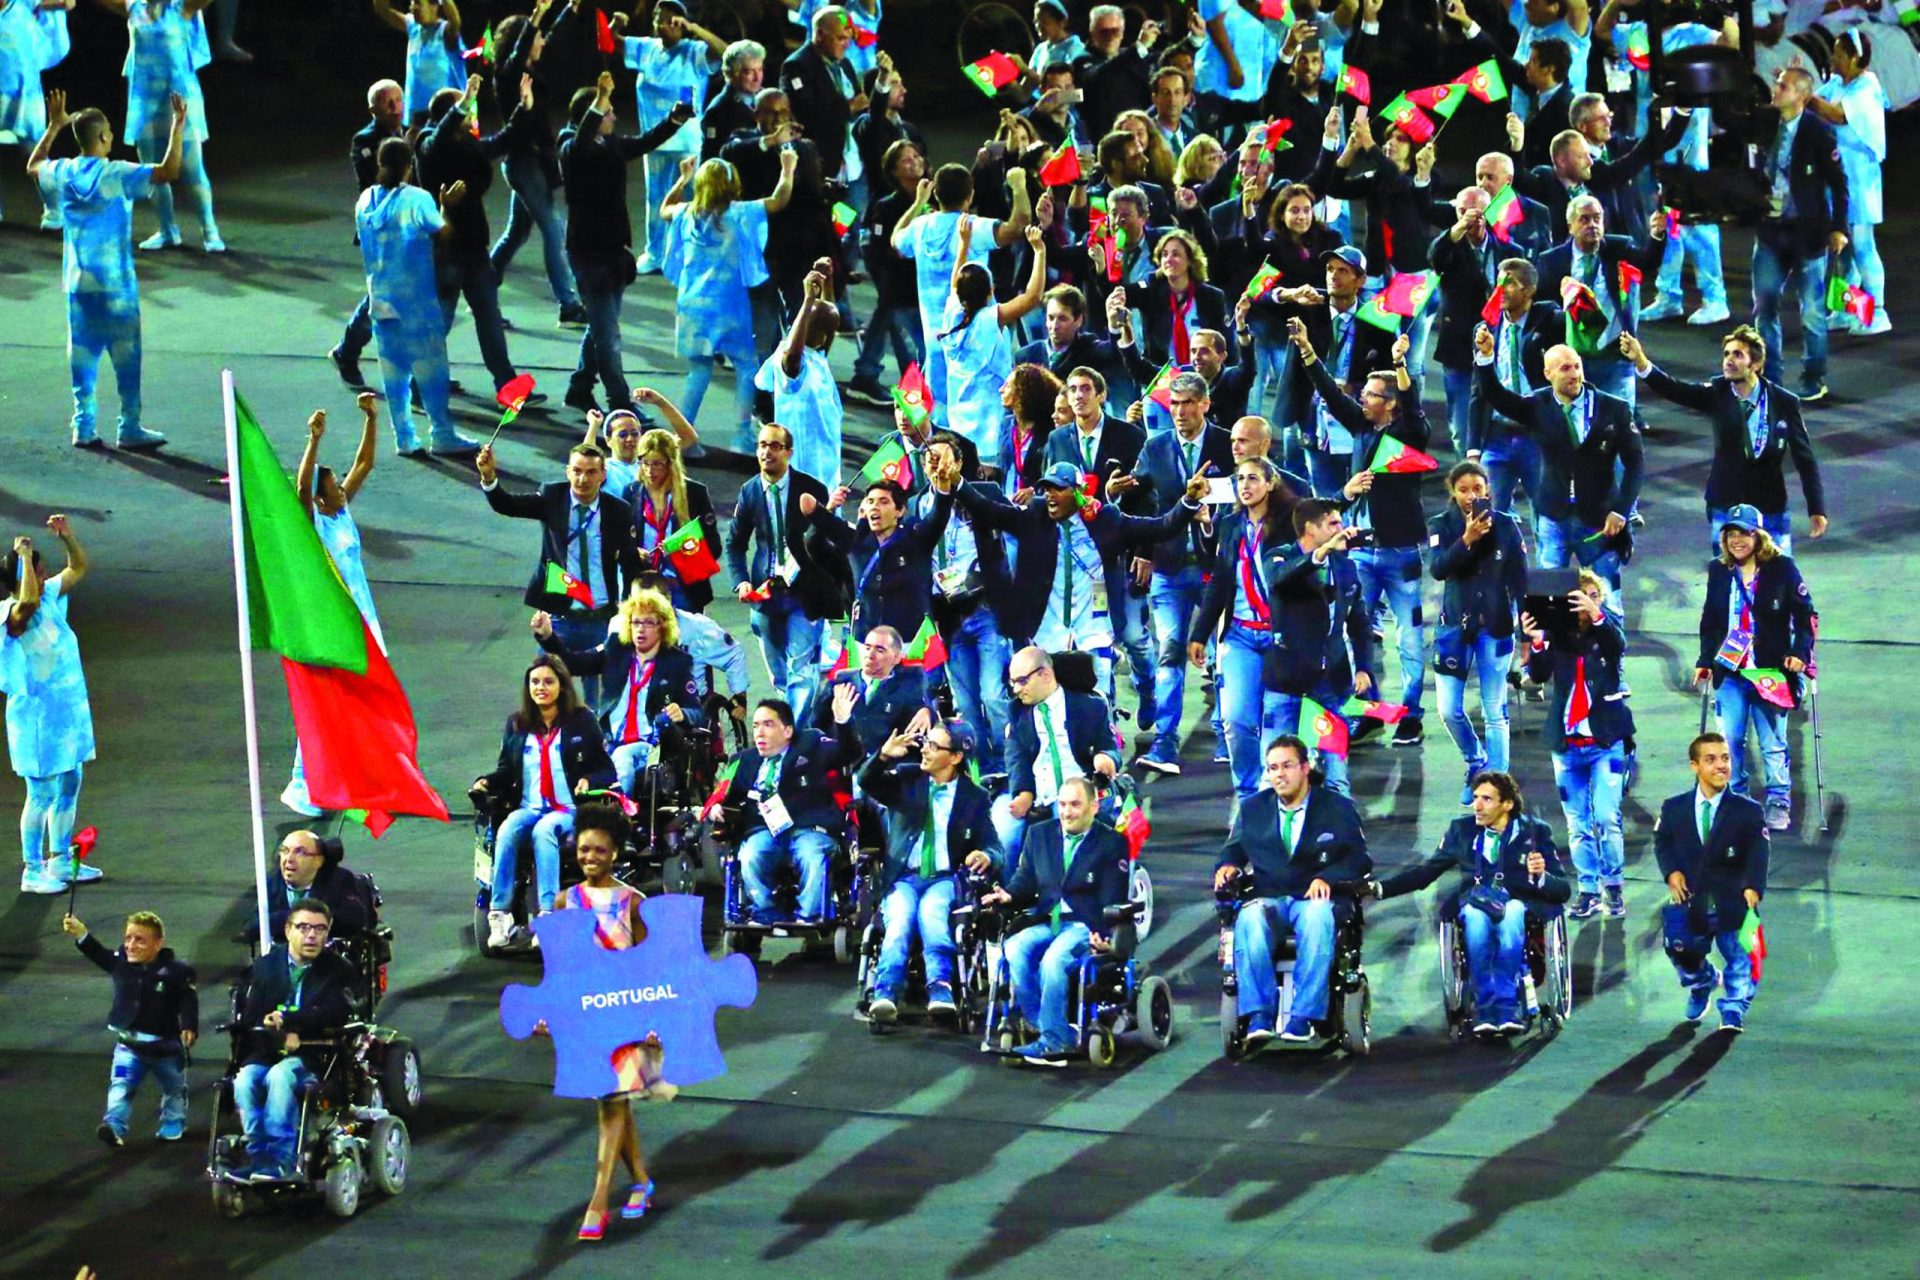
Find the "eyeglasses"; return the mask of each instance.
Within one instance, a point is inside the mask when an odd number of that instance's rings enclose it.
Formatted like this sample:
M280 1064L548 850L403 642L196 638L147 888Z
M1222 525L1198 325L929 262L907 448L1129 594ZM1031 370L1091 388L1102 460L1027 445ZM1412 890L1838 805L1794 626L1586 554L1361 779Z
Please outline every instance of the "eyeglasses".
M276 851L279 856L293 855L304 858L318 858L322 856L317 850L310 850L302 846L296 846L288 844L281 844Z
M658 628L664 624L656 617L642 615L635 617L632 622L633 628L638 629L643 627L650 628Z
M290 922L288 928L304 936L325 936L329 931L330 926L323 922L308 923Z
M1009 683L1012 689L1020 689L1038 675L1038 669L1024 674L1009 676Z

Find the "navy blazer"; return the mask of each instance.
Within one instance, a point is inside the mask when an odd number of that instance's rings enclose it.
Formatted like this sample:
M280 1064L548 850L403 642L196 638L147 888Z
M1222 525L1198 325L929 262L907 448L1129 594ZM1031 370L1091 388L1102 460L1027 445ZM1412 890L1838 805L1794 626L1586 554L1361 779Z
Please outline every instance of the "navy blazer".
M946 528L953 502L952 495L935 492L927 517L903 515L885 545L880 544L864 521L851 525L836 519L819 526L823 535L850 560L855 575L852 617L856 638L863 638L874 626L887 625L899 632L904 645L912 642L929 613L932 590L932 559Z
M794 121L804 127L806 137L814 143L823 158L823 172L830 179L840 174L853 114L851 98L859 92L860 74L844 59L830 69L826 58L809 41L787 56L781 66L779 86L788 96ZM853 93L844 95L833 72L837 70Z
M543 650L560 656L574 675L602 675L603 702L598 715L613 745L620 745L625 726L612 721L632 673L633 646L610 632L599 646L581 652L565 647L557 633L535 638ZM656 651L654 673L649 679L640 720L649 727L671 702L679 704L690 723L700 725L703 715L694 659L680 646L664 646Z
M297 1008L285 1009L292 996L289 949L283 941L253 963L248 975L248 983L239 1025L244 1031L241 1051L244 1063L279 1061L281 1037L270 1031L252 1032L274 1010L282 1010L281 1031L294 1033L306 1040L341 1028L352 1019L352 994L357 976L353 965L335 951L323 950L314 959L303 978Z
M784 803L795 830L815 829L836 835L844 826L843 815L834 794L845 787L845 773L859 757L851 726L838 726L832 735L797 726L774 790ZM756 787L763 758L752 746L733 757L734 771L722 803L743 817L742 835L767 829L765 823L750 795Z
M828 505L830 494L819 480L790 468L781 481L785 494L783 530L786 544L800 570L790 588L775 580L772 588L777 595L791 591L808 617L815 619L843 616L847 604L829 561L817 556L806 535L809 527L823 528L837 520ZM780 557L772 548L772 527L763 476L757 473L741 486L725 542L726 565L733 581L757 587L771 578ZM818 504L812 518L801 514L798 500L802 494L812 494ZM754 548L750 563L747 554L750 545Z
M1798 396L1773 382L1763 382L1767 403L1766 438L1757 456L1747 427L1751 401L1741 399L1723 375L1698 384L1679 381L1654 366L1644 376L1645 386L1665 399L1708 416L1714 448L1704 499L1709 510L1725 510L1740 504L1752 504L1764 515L1784 515L1788 504L1783 463L1790 456L1799 474L1809 515L1826 515L1823 484Z
M1176 429L1156 433L1143 447L1133 473L1141 482L1137 489L1152 514L1161 515L1182 502L1188 478L1183 451L1185 443ZM1197 523L1189 525L1187 538L1162 542L1153 547L1152 560L1155 574L1173 575L1191 564L1210 570L1214 553L1213 543ZM1204 426L1197 442L1197 466L1210 463L1212 477L1230 477L1234 466L1230 434L1214 426Z
M919 842L925 830L931 783L916 759L889 761L875 752L862 768L859 776L863 792L886 808L886 852L879 885L883 893L905 876L919 873ZM951 872L962 871L967 854L982 851L992 860L992 874L999 875L1004 869L1004 854L991 818L991 798L962 770L954 780L955 791L946 831Z
M1576 445L1553 387L1544 384L1523 398L1501 385L1490 362L1476 366L1475 390L1489 405L1539 442L1542 461L1542 491L1535 500L1540 514L1553 521L1573 516L1592 529L1601 527L1610 513L1627 514L1639 497L1643 474L1642 440L1632 421L1632 410L1626 401L1597 390L1589 382L1584 389L1592 398L1587 438ZM1622 543L1631 536L1625 528L1613 541ZM1621 467L1616 484L1616 461Z
M1142 284L1127 287L1128 305L1139 314L1143 327L1138 339L1147 359L1156 370L1174 356L1171 289L1164 276L1157 272ZM1194 318L1187 329L1190 335L1198 329L1210 329L1225 335L1232 332L1232 311L1223 292L1214 285L1192 281L1190 288L1193 296Z
M555 780L557 789L564 789L566 803L574 805L576 785L584 779L592 790L614 786L618 779L601 728L592 711L580 706L556 721L561 730L561 755L564 778ZM522 807L523 770L525 746L530 733L517 712L508 718L495 770L484 777L489 794L510 810Z
M1527 674L1537 683L1553 682L1542 738L1552 754L1566 749L1566 713L1578 659L1585 658L1584 672L1590 697L1589 722L1595 742L1604 747L1632 739L1636 728L1622 687L1622 663L1625 647L1625 633L1617 616L1609 612L1600 624L1581 628L1579 638L1568 646L1550 640L1542 650L1530 650L1526 662Z
M1441 307L1433 353L1434 360L1449 370L1467 370L1472 367L1474 330L1481 321L1480 314L1496 284L1499 262L1509 258L1527 256L1517 245L1502 244L1489 232L1478 247L1467 238L1454 239L1450 229L1433 238L1428 256L1431 268L1439 274Z
M1085 834L1069 866L1064 864L1065 832L1058 818L1030 825L1024 834L1019 864L1006 888L1015 906L1039 913L1048 913L1057 902L1063 906L1063 920L1084 924L1092 933L1111 939L1116 925L1103 917L1106 908L1127 904L1130 892L1127 843L1110 825L1097 819Z
M374 917L374 892L370 880L336 863L324 863L313 881L299 897L310 897L325 903L332 914L330 937L337 938L358 935L372 924ZM291 908L286 885L276 862L269 868L266 886L269 927L274 938L283 938L285 921ZM246 931L247 940L257 943L260 935L257 915L249 920Z
M1045 450L1045 465L1068 462L1085 473L1090 471L1098 477L1098 491L1095 496L1104 500L1106 482L1115 474L1132 473L1147 440L1144 428L1107 414L1103 420L1093 467L1088 468L1078 425L1056 425L1047 438ZM1130 496L1121 501L1122 509L1134 514L1144 514L1146 509L1140 499Z
M1619 332L1636 333L1640 310L1640 290L1636 288L1623 294L1620 287L1620 267L1624 262L1649 276L1658 272L1665 250L1665 239L1652 240L1640 245L1625 236L1610 234L1604 236L1597 251L1600 261L1600 281L1611 291L1618 308ZM1557 302L1561 299L1561 284L1573 271L1573 247L1570 239L1564 239L1534 258L1538 279L1536 297ZM1610 345L1606 351L1586 358L1589 365L1625 359Z
M1782 669L1782 661L1790 656L1807 663L1813 658L1816 614L1809 590L1793 559L1782 555L1761 564L1752 585L1753 667ZM1731 673L1714 659L1725 640L1731 623L1734 570L1718 558L1709 563L1707 585L1699 627L1700 649L1695 668L1710 670L1716 689ZM1787 683L1797 706L1804 688L1804 676L1789 671Z
M1728 789L1721 794L1705 844L1700 840L1697 811L1698 793L1697 786L1662 802L1653 845L1662 879L1676 871L1683 873L1692 896L1687 915L1696 932L1709 933L1706 916L1712 912L1719 931L1739 931L1748 911L1743 892L1749 888L1764 898L1771 844L1761 804Z
M689 521L698 521L709 551L717 556L722 546L720 529L708 488L699 481L684 479L688 511L675 514L673 527L668 530L669 536ZM657 546L651 551L638 551L648 566L680 583L682 596L689 612L702 612L713 599L713 577L690 583L681 581L672 563ZM621 496L634 513L636 549L644 543L640 530L645 489L644 481L636 481L626 487Z
M1462 640L1485 634L1504 639L1513 636L1518 612L1526 588L1527 554L1518 520L1510 512L1492 511L1493 529L1470 546L1465 542L1466 516L1451 502L1428 522L1429 567L1432 578L1445 584L1438 626L1443 637L1450 627L1459 629ZM1458 676L1465 674L1460 653L1443 653L1444 642L1436 639L1435 671Z
M1239 545L1247 519L1244 509L1236 507L1227 514L1216 516L1213 560L1205 592L1190 624L1186 643L1205 643L1218 633L1222 620L1232 621L1235 594L1240 584ZM1253 571L1265 575L1265 554ZM1291 537L1291 528L1281 521L1279 526ZM1276 529L1274 537L1281 537L1280 530Z
M1834 127L1807 110L1801 113L1788 163L1788 181L1796 217L1792 220L1765 220L1759 230L1763 237L1797 242L1809 251L1823 254L1828 233L1848 230L1849 201L1847 183L1840 159ZM1772 140L1761 149L1762 167L1772 155Z
M1014 364L1031 363L1045 367L1063 381L1075 367L1091 367L1111 380L1113 370L1121 365L1120 352L1112 339L1098 337L1082 329L1064 348L1055 351L1045 337L1021 346L1014 354Z
M151 961L137 964L128 959L123 947L110 950L89 931L74 941L82 954L110 975L114 992L107 1023L112 1030L137 1032L156 1037L157 1043L133 1046L136 1052L164 1053L178 1051L181 1031L199 1032L196 970L178 958L171 948L162 947Z
M1690 117L1677 111L1664 129L1652 127L1633 147L1612 160L1593 160L1588 180L1581 187L1602 203L1603 211L1612 219L1621 206L1612 193L1631 186L1641 171L1679 142L1686 130ZM1557 175L1552 166L1550 154L1526 157L1530 168L1517 167L1515 183L1522 193L1544 205L1554 234L1562 233L1567 226L1566 211L1575 196ZM1631 240L1645 241L1646 227L1622 228L1610 221L1604 224L1616 233L1628 230ZM1546 270L1542 268L1541 294L1557 297L1557 286L1550 292L1546 285Z
M1115 743L1110 710L1104 698L1096 694L1085 694L1063 689L1061 693L1066 698L1067 745L1083 773L1093 776L1095 755L1105 753L1119 762L1120 753ZM1034 719L1037 709L1015 701L1010 708L1007 747L1005 761L1009 775L1007 793L1008 797L1035 793L1035 766L1040 748L1040 734Z
M1011 640L1032 637L1043 618L1056 569L1060 540L1057 524L1047 511L1044 499L1037 497L1018 508L986 487L961 487L956 494L957 502L981 532L1011 534L1018 544L1010 581L1020 585L1018 595L995 608L1001 631ZM1103 503L1088 522L1088 530L1105 566L1108 599L1117 603L1126 592L1125 554L1181 535L1194 514L1182 501L1158 518L1127 515L1112 503Z
M1481 854L1478 841L1481 829L1472 816L1464 816L1451 821L1437 850L1426 860L1380 882L1381 899L1424 890L1450 871L1460 871L1460 882L1445 899L1440 912L1444 918L1457 915L1461 899L1470 888L1497 881L1516 899L1544 904L1564 904L1571 896L1571 886L1565 877L1549 824L1522 812L1511 815L1508 834L1501 846L1497 861L1490 865ZM1526 870L1527 856L1536 851L1543 855L1547 869L1538 885Z
M1564 313L1558 302L1537 299L1531 305L1522 323L1521 360L1528 388L1536 389L1546 384L1544 369L1545 351L1565 341ZM1483 452L1493 440L1513 436L1517 430L1512 421L1503 415L1496 415L1480 394L1476 383L1471 391L1472 408L1469 414L1467 452ZM1496 378L1499 374L1497 338L1498 333L1496 329Z
M1376 426L1367 419L1357 400L1335 382L1324 361L1317 358L1306 370L1310 382L1325 403L1330 414L1353 436L1348 473L1350 478L1370 469L1379 449L1388 437L1423 452L1430 446L1430 428L1421 405L1418 385L1399 393L1398 410L1385 426ZM1421 473L1376 473L1370 491L1364 495L1377 545L1383 548L1418 548L1423 540L1425 516L1421 499ZM1363 499L1342 497L1338 498L1343 510L1350 510Z
M1360 881L1373 869L1360 816L1351 800L1321 786L1311 786L1292 850L1282 846L1278 792L1265 786L1242 804L1215 867L1236 866L1243 874L1251 871L1257 896L1264 898L1305 897L1313 880L1321 879L1336 887Z
M815 727L825 734L835 733L832 692L840 685L852 685L861 691L851 712L850 723L858 756L863 757L877 751L891 734L905 727L928 703L924 672L920 668L897 666L892 673L869 690L861 688L865 678L856 670L838 672L819 692L813 700Z
M542 528L541 555L531 575L523 599L529 607L562 616L569 614L577 602L564 595L546 592L546 566L550 562L570 572L576 564L568 549L574 500L567 482L553 482L530 494L511 493L500 482L483 492L491 508L501 515L540 521ZM626 583L640 571L640 559L634 537L632 512L625 502L603 489L598 498L597 515L601 546L601 571L608 598L594 601L595 610L605 613L624 596Z
M1272 611L1276 657L1270 658L1265 670L1270 691L1307 696L1331 688L1344 694L1350 689L1356 669L1373 676L1372 623L1363 605L1357 570L1345 553L1331 553L1323 566L1315 566L1311 555L1296 541L1263 548L1264 567Z
M1308 369L1301 365L1298 350L1283 337L1285 357L1281 373L1278 405L1281 421L1275 425L1301 428L1311 442L1315 434L1311 403L1316 386ZM1391 349L1396 336L1357 319L1358 303L1350 324L1352 351L1342 389L1355 396L1371 372L1392 369ZM1327 362L1332 338L1332 312L1327 305L1300 309L1296 314L1304 323L1319 365Z

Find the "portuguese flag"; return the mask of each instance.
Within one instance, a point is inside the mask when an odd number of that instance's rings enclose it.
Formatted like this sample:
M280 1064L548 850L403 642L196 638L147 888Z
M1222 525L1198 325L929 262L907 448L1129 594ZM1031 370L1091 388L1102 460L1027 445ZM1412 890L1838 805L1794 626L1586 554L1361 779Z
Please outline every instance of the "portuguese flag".
M1415 474L1438 470L1438 464L1436 459L1417 450L1390 436L1382 436L1369 469L1371 472L1389 474Z
M1748 908L1738 936L1740 944L1750 957L1752 976L1756 982L1761 978L1763 961L1766 954L1764 933L1757 910Z
M1363 717L1377 720L1384 724L1394 724L1407 717L1408 709L1405 705L1369 700L1354 694L1348 698L1341 708L1341 714L1348 717Z
M719 566L698 519L690 521L661 544L661 550L673 565L683 583L691 584L707 580L718 572Z
M1497 330L1504 313L1504 290L1496 284L1480 312L1481 319L1490 329Z
M577 601L591 609L596 606L587 584L567 571L560 565L552 561L547 561L545 569L544 591L550 595L558 595Z
M1016 64L1006 54L996 51L963 68L963 74L985 94L992 99L999 91L1018 79L1019 73Z
M1496 59L1488 59L1456 77L1454 82L1463 85L1470 94L1480 101L1488 104L1506 99L1509 95L1507 86Z
M1511 244L1514 230L1524 222L1525 215L1523 203L1514 187L1510 183L1487 206L1484 216L1489 229L1496 240L1502 244Z
M1151 823L1145 811L1140 805L1135 795L1129 789L1115 813L1114 827L1126 840L1132 857L1138 857L1151 833Z
M1794 706L1794 698L1786 673L1779 668L1757 668L1749 667L1740 669L1739 675L1750 683L1764 702L1790 711Z
M915 363L909 365L891 394L896 407L912 427L918 428L930 420L932 399L930 387L919 365Z
M832 207L830 215L836 235L844 238L858 222L858 215L852 206L843 202L836 202Z
M1037 174L1041 185L1048 187L1068 186L1080 182L1084 176L1077 151L1069 137L1041 166Z
M887 440L872 456L856 477L854 490L863 494L866 488L876 483L890 482L908 490L912 485L912 468L908 452L900 438L896 435Z
M1171 359L1164 364L1143 393L1144 397L1171 411L1171 396L1170 383L1177 370L1175 362Z
M273 448L244 401L234 395L238 460L232 483L239 498L252 644L280 654L312 802L331 811L365 811L364 822L377 838L395 813L449 820L445 804L426 781L417 764L417 733L408 700L384 653L348 593Z
M1430 117L1406 95L1402 93L1380 111L1380 116L1416 145L1423 144L1434 138L1438 128Z
M1363 70L1347 65L1342 69L1336 85L1336 92L1345 94L1358 103L1364 105L1370 104L1371 89L1368 74Z
M1638 24L1628 37L1626 53L1628 63L1635 69L1643 71L1649 70L1651 62L1649 38L1645 24Z
M1269 296L1282 277L1282 273L1269 265L1263 265L1249 282L1243 296L1251 301L1259 301Z
M737 773L739 762L738 758L730 758L717 772L714 788L705 801L699 814L701 821L708 821L723 802L732 780Z
M1444 119L1451 119L1467 95L1466 85L1456 82L1412 90L1405 95L1408 101Z
M1345 759L1349 750L1349 732L1345 720L1338 714L1329 711L1309 697L1301 699L1299 721L1299 735L1309 747Z
M944 642L930 618L923 621L918 631L906 647L902 660L905 665L931 672L944 665L948 656Z

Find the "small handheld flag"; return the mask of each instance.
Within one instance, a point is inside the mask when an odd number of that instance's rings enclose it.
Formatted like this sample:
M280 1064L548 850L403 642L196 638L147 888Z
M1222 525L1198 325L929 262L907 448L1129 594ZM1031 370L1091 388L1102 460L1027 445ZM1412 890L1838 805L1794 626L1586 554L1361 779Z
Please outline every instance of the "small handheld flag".
M932 400L930 386L916 361L909 365L891 394L895 405L907 422L916 429L922 426L930 419Z
M719 567L699 521L693 519L661 543L661 549L673 565L683 583L690 584L704 581L717 574Z
M1019 74L1016 64L1004 53L994 51L962 69L964 75L989 98L997 96L998 92L1018 79Z
M1751 683L1759 697L1764 701L1779 708L1790 710L1794 707L1793 693L1786 673L1779 668L1759 668L1750 667L1740 669L1739 675Z
M504 411L488 441L490 447L502 428L515 420L537 386L532 374L520 374L496 391L496 401Z
M1466 86L1456 81L1443 84L1411 90L1404 96L1416 106L1423 108L1444 119L1451 119L1468 94Z
M1509 92L1497 60L1489 59L1455 77L1455 82L1464 86L1468 92L1480 101L1487 104L1508 99Z
M852 41L855 46L861 49L869 49L875 47L879 42L879 33L852 23Z
M1290 0L1260 0L1258 15L1261 19L1289 23L1293 20Z
M1331 712L1310 698L1303 697L1300 702L1299 733L1311 748L1343 759L1347 757L1349 749L1349 731L1345 721L1340 715Z
M1269 265L1264 265L1249 282L1243 296L1250 301L1260 301L1270 296L1282 277L1282 273Z
M97 827L90 825L73 834L70 847L73 866L69 881L69 900L66 914L73 916L78 886L81 882L80 867L92 851L98 837Z
M1345 94L1361 105L1369 105L1371 94L1370 79L1365 71L1347 64L1342 69L1336 85L1336 92Z
M550 595L559 595L582 603L590 609L596 607L589 586L556 563L548 560L545 571L544 591Z
M1480 313L1481 320L1491 329L1497 330L1504 312L1504 290L1496 285L1490 294Z
M490 65L497 65L496 49L492 24L490 22L484 32L481 43L477 46L463 51L462 58L467 61L481 60Z
M1077 150L1070 137L1042 164L1037 174L1042 186L1051 187L1068 186L1082 181L1083 173Z
M1638 24L1628 37L1626 54L1629 65L1636 70L1649 71L1651 62L1649 37L1645 24Z
M937 669L946 663L948 655L944 641L930 618L924 620L913 638L904 650L902 661L905 665L918 667L929 672Z
M1114 827L1127 841L1130 856L1135 858L1139 856L1151 834L1151 823L1145 811L1140 805L1136 796L1129 790L1125 794L1115 813Z
M729 759L717 772L714 788L703 804L700 813L701 821L709 821L715 812L723 803L731 782L738 771L738 759Z
M1383 436L1378 444L1369 471L1380 474L1415 474L1438 470L1439 465L1436 459L1389 436Z
M857 223L858 215L852 206L843 202L836 202L832 207L830 215L836 236L844 238Z
M1171 412L1171 382L1177 370L1175 362L1170 359L1158 372L1145 390L1143 396Z
M1341 707L1341 714L1348 717L1358 716L1377 720L1384 724L1394 724L1407 717L1409 710L1405 705L1369 700L1354 694Z
M596 27L595 38L597 51L603 55L611 56L618 50L618 44L605 11L595 9Z
M1524 205L1515 188L1509 183L1487 206L1484 215L1489 230L1496 240L1504 245L1512 243L1514 230L1523 224L1525 219Z
M1416 145L1423 144L1431 140L1439 128L1430 117L1409 99L1405 93L1397 97L1380 111L1380 116Z
M871 485L884 482L895 484L904 489L912 488L913 474L910 456L902 441L896 435L884 443L872 456L856 477L854 487L856 491L862 492Z

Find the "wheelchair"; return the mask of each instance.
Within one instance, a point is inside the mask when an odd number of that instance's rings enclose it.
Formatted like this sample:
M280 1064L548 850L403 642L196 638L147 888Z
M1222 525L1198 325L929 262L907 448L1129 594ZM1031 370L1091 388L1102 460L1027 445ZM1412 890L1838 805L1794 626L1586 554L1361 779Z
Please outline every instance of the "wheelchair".
M231 1035L226 1069L217 1084L206 1166L214 1210L232 1220L273 1204L320 1200L333 1215L350 1219L360 1208L367 1185L385 1196L399 1195L407 1188L412 1144L405 1120L386 1105L403 1094L387 1084L392 1062L411 1059L417 1086L418 1064L407 1043L403 1060L381 1050L380 1029L364 1021L350 1021L329 1037L303 1040L299 1052L314 1075L300 1090L292 1178L258 1183L238 1176L248 1157L235 1098L235 1081L248 1037L264 1029L241 1024L246 988L244 975L234 985L230 998L231 1018L216 1028Z
M842 829L830 833L837 847L829 858L827 909L819 923L801 924L797 913L798 878L790 876L776 893L776 920L766 921L755 919L739 853L745 816L737 809L722 808L709 827L706 841L695 841L689 849L712 848L720 862L723 946L726 953L757 954L762 942L768 937L799 939L805 948L828 948L837 964L853 962L860 949L862 936L877 915L877 879L885 850L864 838L859 814L850 797L839 793Z
M1518 995L1520 1008L1528 1026L1525 1035L1538 1031L1544 1039L1556 1036L1572 1012L1574 1001L1571 950L1564 911L1545 912L1529 902L1525 915L1524 963ZM1469 1037L1476 1018L1475 997L1469 972L1466 936L1458 915L1462 907L1457 904L1443 915L1439 927L1439 956L1444 1015L1449 1038L1457 1043Z
M1336 911L1334 950L1329 972L1327 1017L1317 1025L1319 1039L1298 1046L1275 1039L1262 1047L1279 1046L1291 1052L1329 1053L1338 1050L1359 1058L1370 1054L1371 992L1362 961L1364 919L1358 900L1362 883L1332 885L1336 897L1345 897L1351 902L1351 911ZM1242 872L1216 892L1222 986L1220 1017L1223 1056L1236 1061L1247 1057L1247 1021L1238 1011L1238 981L1235 968L1234 929L1239 912L1256 898L1252 875ZM1277 1023L1283 1025L1290 1014L1295 988L1296 939L1290 929L1274 938L1273 953L1278 979Z
M1084 956L1073 968L1068 998L1074 1036L1071 1054L1085 1057L1095 1068L1110 1069L1117 1059L1119 1036L1130 1034L1145 1048L1156 1053L1168 1048L1173 1038L1175 1015L1170 985L1164 977L1149 973L1146 963L1133 957L1137 942L1135 924L1142 910L1138 902L1106 908L1102 916L1113 925L1111 951ZM1011 1057L1012 1050L1031 1036L1013 1006L1011 976L1003 944L1024 929L1046 918L1029 914L1009 918L997 910L987 909L978 912L987 979L983 1007L981 1051Z
M963 870L948 920L955 949L953 991L956 1009L955 1029L964 1036L978 1026L984 1014L988 984L988 941L981 925L986 913L978 901L992 886L992 875ZM887 1035L898 1025L874 1021L868 1016L886 927L878 906L881 898L876 883L873 905L866 928L861 934L857 959L855 1018L866 1023L873 1036ZM910 947L907 975L899 1004L925 1007L926 991L924 953L917 933Z

